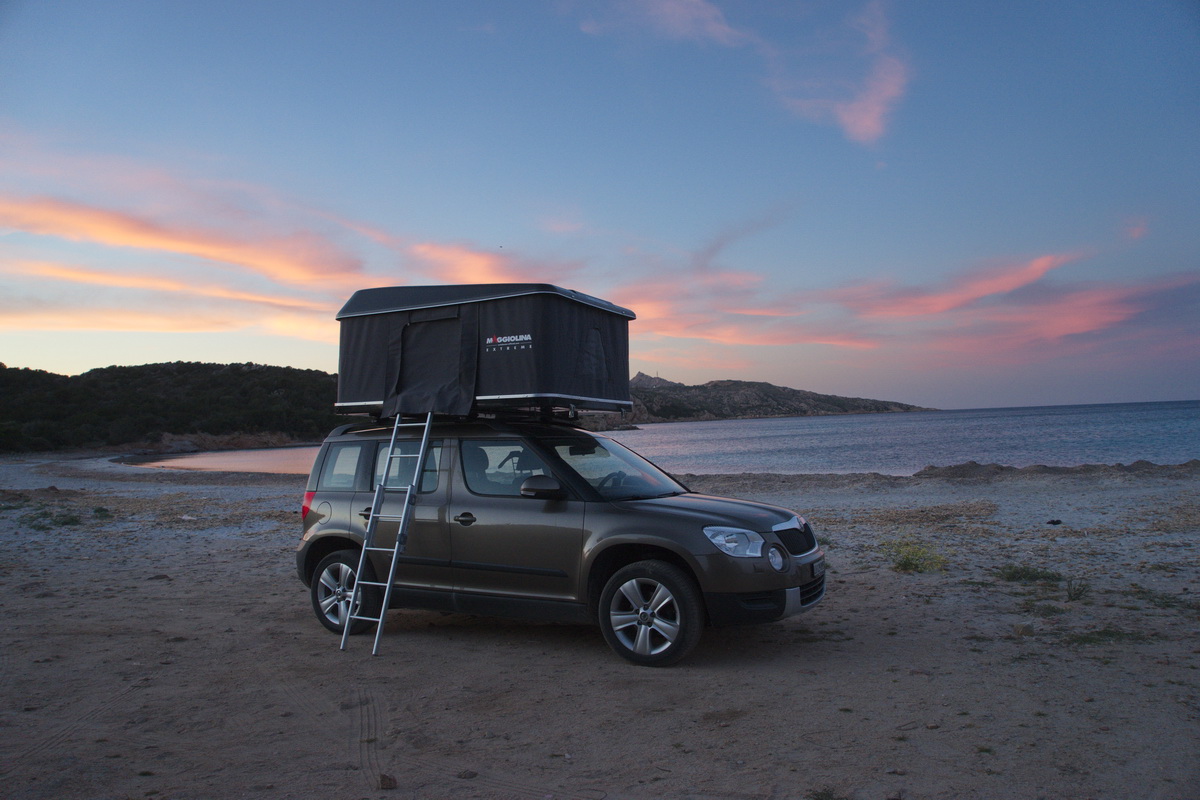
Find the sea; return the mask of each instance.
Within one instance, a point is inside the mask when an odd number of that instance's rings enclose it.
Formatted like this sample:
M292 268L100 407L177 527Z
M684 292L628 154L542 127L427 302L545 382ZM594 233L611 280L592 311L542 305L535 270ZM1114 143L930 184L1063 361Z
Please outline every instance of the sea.
M1035 465L1127 464L1142 460L1160 464L1178 464L1200 458L1200 401L1002 408L648 424L637 430L610 432L610 436L675 474L783 473L787 474L870 473L907 476L929 466L950 466L972 462L1020 467ZM159 459L141 466L190 469L307 474L316 452L315 446L204 453Z

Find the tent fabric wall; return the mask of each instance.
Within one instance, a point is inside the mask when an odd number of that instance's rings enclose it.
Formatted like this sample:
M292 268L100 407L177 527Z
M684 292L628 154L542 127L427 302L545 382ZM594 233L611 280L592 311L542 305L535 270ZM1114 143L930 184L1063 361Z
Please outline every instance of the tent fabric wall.
M385 416L431 412L462 417L473 412L511 408L566 408L621 410L631 407L628 391L628 323L634 313L601 300L546 284L495 284L474 286L422 287L389 287L356 292L340 313L341 337L337 409L373 413Z

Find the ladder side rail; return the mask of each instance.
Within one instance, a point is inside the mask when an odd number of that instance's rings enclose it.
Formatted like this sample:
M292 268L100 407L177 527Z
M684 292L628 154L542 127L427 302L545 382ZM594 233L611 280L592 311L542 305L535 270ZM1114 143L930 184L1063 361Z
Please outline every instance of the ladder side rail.
M409 526L413 517L416 495L423 477L424 467L429 445L434 416L432 411L426 415L421 441L416 456L416 462L410 483L405 492L390 565L383 596L371 655L378 655L380 643L384 626L383 621L390 604L390 599L395 582L395 576L400 558L406 548ZM397 433L401 425L401 417L398 415L393 429L386 468L377 491L379 497L372 509L372 517L378 518L382 511L382 499L391 462L394 457Z
M402 416L398 414L395 418L381 477L374 488L372 505L369 513L357 569L355 573L355 586L352 592L349 608L343 628L340 649L345 651L351 625L356 618L375 620L380 627L386 612L386 605L381 609L379 618L361 616L356 613L361 606L363 587L360 583L369 560L369 554L374 547L375 535L381 513L388 473L395 448L398 432L402 424Z
M364 571L369 561L369 554L374 547L375 531L378 525L379 517L376 512L383 500L383 483L375 487L371 510L369 514L359 558L358 566L355 573L355 586L353 591L347 617L343 628L340 649L344 651L348 640L350 626L355 618L368 619L357 614L357 610L361 605L363 587L359 584L365 573Z

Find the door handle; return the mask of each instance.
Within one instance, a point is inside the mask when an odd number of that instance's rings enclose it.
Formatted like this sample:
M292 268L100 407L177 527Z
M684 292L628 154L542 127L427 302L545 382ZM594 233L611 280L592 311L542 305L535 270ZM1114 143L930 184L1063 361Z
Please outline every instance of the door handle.
M359 516L365 519L369 519L373 507L368 507L359 512Z
M452 518L457 522L464 526L468 526L472 524L476 521L476 517L471 512L464 512Z

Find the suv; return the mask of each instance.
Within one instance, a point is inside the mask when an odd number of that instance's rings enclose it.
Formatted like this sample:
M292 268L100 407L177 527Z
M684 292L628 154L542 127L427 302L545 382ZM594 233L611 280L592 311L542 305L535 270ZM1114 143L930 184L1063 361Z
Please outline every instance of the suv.
M606 436L551 422L477 420L434 424L403 554L399 558L390 606L599 625L607 643L619 655L639 665L664 666L679 661L697 644L704 626L774 621L807 610L821 601L825 588L825 558L808 523L794 512L769 505L693 493L653 464ZM348 618L362 545L377 483L401 488L412 483L415 458L394 458L383 476L392 428L359 424L339 427L328 436L318 453L307 485L302 512L303 535L296 555L299 578L309 587L313 609L325 628L340 634ZM393 547L398 523L384 521L400 509L403 493L390 494L377 527L375 545ZM381 590L363 586L361 615L380 618ZM389 572L391 554L371 552L364 581ZM416 455L421 440L399 432L396 452ZM352 619L350 633L363 633L375 626L372 620Z

